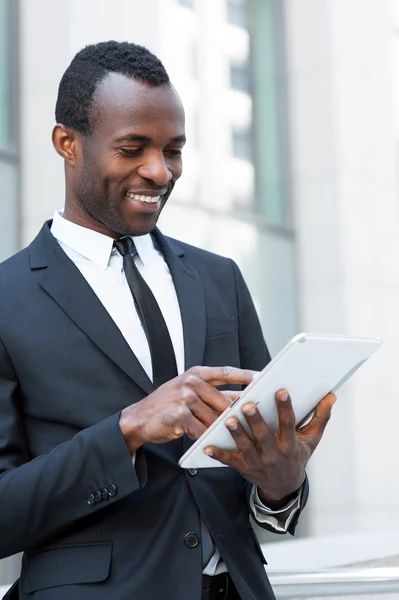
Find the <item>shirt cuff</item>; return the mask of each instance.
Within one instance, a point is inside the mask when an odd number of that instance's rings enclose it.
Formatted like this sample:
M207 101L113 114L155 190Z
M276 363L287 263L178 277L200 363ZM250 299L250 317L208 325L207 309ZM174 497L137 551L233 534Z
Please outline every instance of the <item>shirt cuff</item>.
M254 520L262 524L267 523L276 531L282 533L286 533L294 517L300 509L301 500L303 489L303 485L300 489L297 496L284 507L278 510L272 510L262 503L259 497L257 487L253 485L250 496L250 507Z
M143 447L141 447L131 455L132 467L136 474L139 484L140 489L145 486L147 481L147 470L145 456Z

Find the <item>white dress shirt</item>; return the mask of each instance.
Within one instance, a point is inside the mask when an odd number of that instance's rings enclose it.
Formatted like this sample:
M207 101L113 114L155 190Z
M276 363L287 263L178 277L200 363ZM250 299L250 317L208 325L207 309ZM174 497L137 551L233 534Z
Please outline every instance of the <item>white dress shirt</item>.
M51 232L68 257L72 260L114 321L151 380L152 376L151 356L147 339L135 306L134 301L123 270L123 258L113 246L113 238L73 223L63 218L61 211L55 211ZM175 354L178 373L184 372L184 345L182 324L179 305L171 274L161 252L155 248L151 234L132 238L138 253L134 258L136 266L155 296L168 328ZM263 505L254 486L251 494L250 505L254 518L261 523L267 523L279 532L286 532L294 516L299 509L301 494L282 510L272 511ZM217 549L204 571L205 574L212 575L226 571Z

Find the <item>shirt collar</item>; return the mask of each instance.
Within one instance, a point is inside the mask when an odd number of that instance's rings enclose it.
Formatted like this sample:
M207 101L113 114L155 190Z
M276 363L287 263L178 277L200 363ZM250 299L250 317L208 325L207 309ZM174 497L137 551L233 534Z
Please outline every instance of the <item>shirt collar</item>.
M141 260L146 268L150 266L151 259L157 251L156 250L154 245L154 241L150 233L142 236L136 236L132 237L134 243L138 254Z
M108 266L110 257L113 249L113 238L85 227L76 224L66 219L62 215L62 211L56 211L54 215L51 227L51 232L56 239L89 260L95 263L105 270ZM139 256L145 266L148 266L152 253L156 252L151 235L147 234L148 235L133 237L134 242Z

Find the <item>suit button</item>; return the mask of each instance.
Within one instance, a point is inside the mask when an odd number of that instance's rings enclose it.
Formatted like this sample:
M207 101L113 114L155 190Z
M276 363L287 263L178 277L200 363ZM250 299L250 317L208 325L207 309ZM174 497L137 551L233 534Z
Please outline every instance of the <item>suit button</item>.
M111 485L110 487L109 485L107 492L109 497L114 497L117 493L117 489L115 485Z
M199 540L198 536L194 533L192 533L192 532L185 535L184 541L185 545L190 548L194 548L199 545Z
M91 505L89 506L94 506L96 504L96 500L94 495L92 494L91 493L87 499L87 504Z
M197 474L198 470L195 468L190 468L189 470L188 468L188 472L191 476L195 476Z
M94 494L96 503L100 503L101 502L103 498L102 499L102 495L101 491L98 491Z
M107 487L106 489L105 487L100 490L101 494L103 500L107 500L108 498L108 492Z

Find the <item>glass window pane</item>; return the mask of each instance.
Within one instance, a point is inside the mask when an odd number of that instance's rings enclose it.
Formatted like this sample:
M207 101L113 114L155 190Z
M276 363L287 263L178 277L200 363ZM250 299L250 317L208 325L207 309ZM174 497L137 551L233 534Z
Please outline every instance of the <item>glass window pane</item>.
M257 202L260 211L269 221L280 224L285 224L287 216L284 193L282 166L281 162L283 133L280 120L282 103L279 94L281 88L278 84L277 71L277 43L276 38L278 34L277 6L278 0L253 0L251 18L251 54L254 86L253 91L253 98L255 145L255 159L257 190Z
M0 262L13 254L17 250L18 238L17 224L18 214L17 189L17 167L15 164L3 161L0 161L0 180L1 184L0 209L1 214L0 225Z
M198 44L196 40L194 40L192 47L192 75L194 79L199 79L199 53Z
M11 125L10 102L10 70L9 53L10 41L9 36L10 32L9 21L9 0L0 0L0 147L7 148L11 147L12 143L11 136L12 129Z
M251 136L249 130L233 130L232 134L232 138L233 154L236 158L239 158L247 160L251 160L252 154L252 141Z
M230 65L230 80L232 88L240 91L249 92L249 71L247 65Z
M234 25L238 26L242 28L248 28L247 0L228 0L227 9L227 17L229 22Z
M194 0L178 0L179 4L181 4L181 5L191 9L194 9Z
M393 86L394 100L395 122L395 130L396 136L399 140L399 29L392 38L392 67Z
M392 7L393 25L394 30L399 31L399 0L392 0L391 5Z

